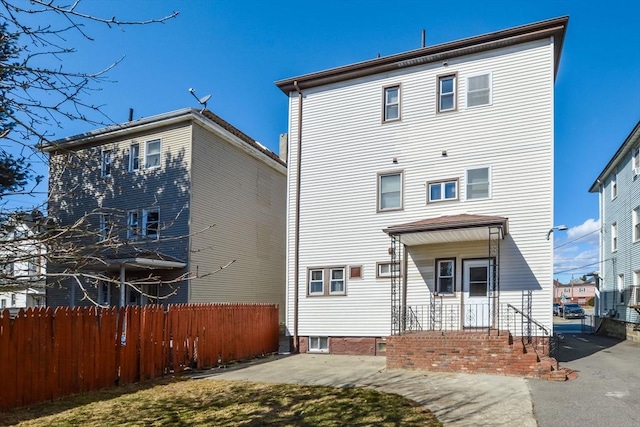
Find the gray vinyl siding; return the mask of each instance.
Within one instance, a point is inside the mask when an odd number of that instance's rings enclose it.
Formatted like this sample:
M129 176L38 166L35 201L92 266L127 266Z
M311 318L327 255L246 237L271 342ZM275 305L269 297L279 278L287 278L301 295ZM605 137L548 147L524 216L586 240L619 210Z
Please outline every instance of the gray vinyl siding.
M157 129L152 132L133 134L97 145L80 149L69 155L52 155L50 174L50 194L49 215L57 218L62 225L68 225L101 206L104 212L111 212L119 238L126 241L126 211L136 209L140 210L156 207L160 209L160 240L138 240L136 244L139 248L162 253L186 262L188 256L190 171L190 122L183 122L168 127ZM145 141L161 139L161 167L153 169L144 169ZM72 280L66 280L60 284L63 288L59 293L55 285L48 293L48 305L69 305L69 288L74 285ZM141 144L141 170L128 172L129 148L134 141ZM110 177L101 177L101 152L106 149L112 150L113 156L112 173ZM169 303L187 303L186 282L175 283L176 294L163 301ZM88 229L98 232L99 227L99 217L89 216ZM162 272L164 280L174 278L187 271ZM81 301L82 294L76 290L76 304L91 304L91 301ZM86 283L94 299L97 294L95 287ZM86 244L95 244L96 238L88 238ZM52 286L56 280L49 277L48 282ZM172 290L165 286L166 295Z
M276 166L255 157L196 123L193 127L192 189L190 270L191 275L189 301L202 303L209 302L238 302L243 303L262 302L279 304L281 321L284 321L285 269L285 241L286 169L281 164ZM213 274L215 270L235 260L228 268Z
M389 261L390 238L381 231L388 226L445 215L466 214L497 215L509 218L509 235L501 243L501 302L516 302L520 307L522 291L534 289L533 314L535 319L550 328L552 323L552 244L544 238L553 223L553 39L545 39L476 55L450 59L446 67L438 62L303 91L301 183L300 188L301 217L299 226L300 250L298 283L299 301L299 335L342 336L384 336L390 332L390 280L376 278L376 262ZM298 94L291 93L289 107L290 123L288 229L288 268L287 319L289 332L293 334L295 221L298 114ZM345 296L307 297L307 268L334 265L363 265L363 279L347 280ZM377 213L377 173L403 170L404 209ZM487 200L465 201L465 168L491 167L492 197ZM488 71L492 76L492 104L466 109L466 77ZM456 72L458 76L458 111L436 113L437 76ZM411 248L427 265L442 254L453 254L461 258L486 254L486 242L444 247ZM459 180L459 201L426 204L426 182L451 178ZM401 84L401 120L381 124L383 87ZM429 297L424 278L410 258L409 265L408 301L418 301Z
M640 322L640 317L636 311L627 307L631 292L630 287L634 285L633 280L634 272L640 270L640 241L633 242L632 227L632 210L640 206L640 176L635 176L632 169L632 155L631 152L621 159L617 165L617 182L618 194L613 200L611 191L613 174L607 175L601 188L601 202L604 207L601 220L603 257L601 274L604 278L601 291L602 309L608 311L615 310L615 319L631 322ZM612 251L611 225L617 222L618 251ZM624 274L624 302L620 303L618 291L617 278L619 274ZM634 146L638 145L637 141Z

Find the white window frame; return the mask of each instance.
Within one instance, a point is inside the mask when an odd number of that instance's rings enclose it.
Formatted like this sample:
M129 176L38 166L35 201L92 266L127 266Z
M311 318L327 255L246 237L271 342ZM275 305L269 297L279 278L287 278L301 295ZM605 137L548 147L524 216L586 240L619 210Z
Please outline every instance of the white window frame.
M15 293L11 293L10 297L11 301L11 307L16 307L17 303L17 297Z
M99 225L98 242L102 242L106 240L107 240L109 233L108 231L109 227L109 215L106 213L99 213Z
M4 297L3 299L0 299L0 309L5 309L7 305L7 301Z
M402 270L399 262L392 263L392 262L387 261L385 262L376 262L376 278L390 278L392 271L392 265L395 266L394 270L398 273L398 277L402 277Z
M162 143L161 139L154 139L145 142L145 169L151 169L160 168L162 163L161 152L162 154ZM158 148L157 152L150 153L149 145L158 143ZM152 155L155 159L156 155L158 159L157 165L151 165L150 158Z
M314 269L310 269L308 275L309 279L308 280L308 295L325 295L325 269L321 268L316 268ZM312 291L312 282L315 284L321 284L321 291ZM321 274L321 280L313 279L313 272L318 272L318 270Z
M436 284L436 293L439 295L454 295L456 291L456 258L442 258L435 260L435 264L436 272L435 270ZM440 265L443 263L452 263L452 272L451 276L441 276L440 271ZM451 292L447 291L442 291L441 282L441 278L450 278L452 282L452 288Z
M633 286L631 290L631 295L628 304L630 306L640 306L640 270L635 270L633 273Z
M611 200L613 200L617 197L618 193L618 187L617 180L618 182L617 175L617 170L615 170L612 175L610 188L611 190Z
M308 336L308 352L313 353L329 353L329 338L325 336Z
M142 224L141 235L146 238L153 239L159 239L160 235L160 210L158 206L153 208L143 209L142 218ZM148 233L149 219L148 221L149 214L155 212L157 213L157 227L155 235Z
M618 303L620 304L624 304L624 295L625 287L624 274L618 274L616 277L618 296L619 294Z
M465 169L465 200L468 201L484 200L488 200L492 198L492 166L479 166ZM471 198L470 196L471 192L469 190L470 186L469 177L469 172L479 170L481 169L487 169L487 197L483 197Z
M489 105L492 105L492 97L493 93L492 88L492 72L481 72L470 75L466 78L466 107L469 109L477 108ZM469 96L472 92L469 88L470 86L469 81L473 78L483 76L488 76L488 88L474 91L473 92L488 91L488 102L486 103L474 105L469 105Z
M640 242L640 206L638 206L632 210L632 242L635 243Z
M640 146L636 146L632 151L632 173L634 178L639 175L640 175Z
M111 283L104 281L98 281L98 304L105 306L111 306Z
M139 238L141 229L140 225L140 212L137 210L128 210L127 213L127 219L126 217L127 225L127 239L134 240ZM135 215L135 222L133 220Z
M133 172L140 169L140 143L136 142L130 143L129 154L129 172ZM137 152L134 156L134 151L137 151ZM134 146L136 149L134 150Z
M450 179L446 180L427 182L427 203L435 203L455 200L459 200L459 186L458 179ZM453 197L446 197L446 184L455 184L455 193ZM441 198L437 199L432 198L431 188L436 186L440 186Z
M329 274L329 295L344 295L346 291L346 269L343 267L339 268L331 268ZM342 272L342 278L338 279L334 278L334 272ZM341 284L341 289L337 290L334 290L334 285Z
M389 122L396 121L400 120L401 116L401 88L400 83L396 85L387 86L383 90L383 122ZM397 102L390 102L388 96L391 91L397 91ZM389 112L390 112L390 108L395 106L397 113L395 117L390 117Z
M449 74L445 74L437 76L437 113L455 111L457 110L457 82L458 78L457 73L453 73ZM442 101L445 96L452 96L453 104L451 108L442 109ZM446 80L450 79L452 80L452 91L444 93L442 91L442 83Z
M103 149L101 152L101 177L106 178L104 177L109 177L112 175L113 161L113 150L109 149Z
M377 212L395 211L403 209L403 199L404 175L403 171L389 171L391 172L378 173L377 178ZM386 177L396 176L397 174L399 177L399 191L400 195L399 199L399 206L387 207L383 208L382 205L383 194L382 193L382 179Z
M611 224L611 251L615 253L618 249L618 226L617 222L615 222Z

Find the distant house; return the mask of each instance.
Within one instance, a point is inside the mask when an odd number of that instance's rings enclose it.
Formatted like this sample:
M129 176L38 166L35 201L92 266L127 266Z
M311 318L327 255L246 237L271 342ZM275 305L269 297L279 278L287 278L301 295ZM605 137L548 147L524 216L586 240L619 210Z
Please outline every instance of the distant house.
M592 185L589 191L599 195L600 217L601 230L600 235L600 294L596 303L597 312L606 318L603 327L611 333L619 336L632 337L640 341L640 333L637 326L640 322L640 122L638 122Z
M299 351L362 354L385 353L387 337L407 336L416 331L479 331L509 330L516 336L524 333L515 326L528 322L536 330L552 331L552 245L544 237L553 225L554 87L567 21L564 17L277 81L277 85L289 98L289 149L287 253L287 329Z
M284 304L284 291L286 164L278 156L209 110L184 109L133 121L56 141L42 148L50 155L50 198L48 212L61 228L80 223L84 226L77 245L82 248L73 259L52 266L47 293L48 305L141 305L153 303L265 302Z
M556 280L555 279L553 284L554 288L554 302L566 302L577 303L581 305L586 305L596 294L596 283L593 281L584 281L580 279L573 279L567 284L563 284Z
M3 222L0 234L0 309L9 309L14 312L21 308L45 306L46 263L44 257L45 250L43 245L36 237L44 229L44 218L40 212L36 211L32 213L14 212Z

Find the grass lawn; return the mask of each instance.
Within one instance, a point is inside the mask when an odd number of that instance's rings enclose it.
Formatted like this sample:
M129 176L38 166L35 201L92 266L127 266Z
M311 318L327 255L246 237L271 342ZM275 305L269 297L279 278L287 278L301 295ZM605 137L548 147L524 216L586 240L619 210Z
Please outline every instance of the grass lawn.
M0 414L0 425L43 426L158 426L162 425L181 426L260 426L264 425L283 426L441 426L434 415L414 402L396 394L389 394L362 388L351 388L345 389L317 386L252 383L226 381L181 379L121 387L79 395L22 409Z

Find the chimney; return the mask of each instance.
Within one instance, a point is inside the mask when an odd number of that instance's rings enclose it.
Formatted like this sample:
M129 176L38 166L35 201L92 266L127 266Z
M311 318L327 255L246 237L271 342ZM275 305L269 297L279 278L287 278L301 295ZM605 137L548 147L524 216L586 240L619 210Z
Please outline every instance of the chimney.
M279 155L280 159L287 163L288 151L288 134L286 133L282 133L284 134L280 134L279 141Z

